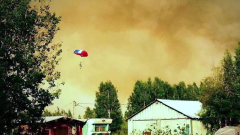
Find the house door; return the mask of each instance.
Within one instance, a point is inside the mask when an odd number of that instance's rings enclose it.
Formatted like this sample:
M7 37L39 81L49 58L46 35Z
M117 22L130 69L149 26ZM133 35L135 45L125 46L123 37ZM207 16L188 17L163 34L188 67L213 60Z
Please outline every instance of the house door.
M57 127L54 131L54 135L68 135L68 127Z

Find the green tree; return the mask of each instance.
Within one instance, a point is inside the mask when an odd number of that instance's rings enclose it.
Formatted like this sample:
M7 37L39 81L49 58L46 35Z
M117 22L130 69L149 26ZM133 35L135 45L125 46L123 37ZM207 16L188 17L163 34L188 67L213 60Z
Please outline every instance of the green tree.
M56 82L60 77L60 73L54 69L59 62L59 56L62 51L60 48L62 44L52 44L51 42L59 28L56 26L60 21L60 17L57 16L49 11L49 5L40 4L39 6L33 7L29 6L30 0L1 0L0 9L1 16L0 17L0 95L1 100L0 105L0 134L6 133L7 135L15 126L15 124L19 124L30 123L30 130L36 130L36 122L40 120L43 111L45 107L51 104L53 100L59 96L60 90Z
M131 96L129 97L128 102L127 110L128 110L126 114L128 117L135 113L136 112L143 108L153 100L149 99L151 98L150 91L152 83L150 79L148 79L148 82L139 81L138 80L135 84L133 92ZM151 97L154 98L154 96Z
M176 84L173 86L174 92L174 99L178 100L182 100L187 98L186 94L187 96L187 92L185 82L181 81L181 82L178 83L180 84Z
M85 118L83 119L95 118L94 109L92 109L89 107L87 107L85 111L85 113L83 117Z
M127 122L123 120L123 122L121 126L121 130L116 131L118 132L113 133L113 135L127 135L128 133L128 123Z
M236 104L238 99L237 100L236 94L237 94L234 88L235 84L233 83L235 83L236 75L234 71L234 62L231 54L229 53L231 52L226 51L222 62L223 74L223 87L224 91L226 94L226 98L224 99L228 106L230 110L228 110L225 114L225 116L222 121L225 122L226 122L227 125L231 125L232 123L233 118L238 117L234 114L236 113L239 113L239 111L235 110L235 105L239 106L239 104Z
M155 79L153 83L153 86L154 92L149 92L153 94L153 95L157 95L156 96L155 98L152 98L152 100L157 99L173 99L173 97L174 91L172 87L168 82L164 82L164 81L156 77L155 78Z
M190 84L186 85L185 82L182 81L180 82L179 83L174 85L173 87L174 91L174 99L179 100L198 100L199 94L199 89L195 82L192 84Z
M67 114L66 112L67 115L65 116L72 118L73 118L73 116L70 110L68 110Z
M58 109L53 112L47 110L47 109L43 112L42 116L46 117L47 116L66 116L72 118L73 117L72 114L71 110L66 111L62 109L60 111L59 107L56 108Z
M233 86L234 80L236 79L235 76L236 78L234 71L234 63L232 57L232 56L228 50L227 52L226 50L225 55L222 61L223 77L223 85L224 89L230 97L231 96L234 94L235 94Z
M117 92L116 88L114 86L111 81L108 81L104 83L102 82L100 83L99 90L97 93L96 91L95 107L94 111L96 115L96 118L109 118L109 113L111 119L112 117L113 121L111 125L111 131L114 132L121 129L121 125L123 122L122 118L121 107L118 99Z
M51 112L46 109L46 111L45 109L42 115L44 117L49 116L53 116L52 112Z
M200 112L202 119L203 117L203 122L206 126L207 127L213 128L214 127L218 128L221 126L225 125L234 126L239 124L240 116L240 109L239 107L240 101L238 100L240 96L239 74L239 66L240 56L239 58L240 50L240 45L237 45L239 46L235 49L235 53L234 60L232 55L227 51L226 51L224 56L222 60L222 64L221 67L215 68L214 73L213 71L213 76L206 78L201 84L200 88L202 92L200 98L199 97L200 100L203 104L203 109L201 113Z
M233 106L234 111L232 113L233 120L232 125L236 124L237 122L237 125L240 120L240 106L239 108L240 101L238 100L240 97L240 43L239 41L237 48L235 49L234 64L234 72L235 76L233 81L234 83L233 90L234 88L234 100L231 101L234 103Z
M238 85L239 88L240 80L240 43L239 41L238 46L235 50L235 57L234 55L235 60L234 64L235 66L236 80L235 80L237 85Z
M55 113L52 113L52 116L60 116L64 114L65 114L65 110L60 110L58 106L57 108L58 109L53 112Z
M165 82L160 79L156 77L155 78L153 82L152 82L150 78L145 82L137 80L135 84L134 89L132 93L128 99L127 111L125 113L126 117L128 117L132 115L143 108L150 103L157 99L170 99L189 100L197 100L198 97L200 93L199 89L196 84L195 82L191 85L186 86L184 81L178 83L172 86L167 82Z
M199 98L199 99L202 104L202 109L200 113L199 114L202 119L202 121L206 127L207 128L212 131L214 128L218 128L220 127L219 123L220 121L224 122L221 120L226 114L228 109L227 102L223 99L226 99L226 95L223 89L223 73L221 67L215 67L217 68L213 68L213 75L204 79L201 83L200 88L202 93L201 94Z
M187 85L187 92L188 90L187 96L186 94L187 99L192 100L198 100L198 99L200 95L200 90L196 83L195 82L192 84Z

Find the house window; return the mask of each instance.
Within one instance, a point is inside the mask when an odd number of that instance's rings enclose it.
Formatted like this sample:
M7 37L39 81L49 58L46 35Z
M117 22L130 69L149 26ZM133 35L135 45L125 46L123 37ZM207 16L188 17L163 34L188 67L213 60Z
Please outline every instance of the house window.
M100 125L96 124L95 127L95 132L107 131L106 130L106 126L108 125L104 124L100 124L102 125L98 124Z

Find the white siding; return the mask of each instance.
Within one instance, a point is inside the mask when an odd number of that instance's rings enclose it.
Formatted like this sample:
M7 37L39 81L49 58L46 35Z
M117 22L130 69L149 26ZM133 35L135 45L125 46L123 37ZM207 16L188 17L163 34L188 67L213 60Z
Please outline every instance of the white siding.
M138 114L131 118L131 120L141 120L158 119L163 119L180 118L187 118L187 117L180 113L179 113L176 111L158 102L156 102L154 103L140 112Z
M133 125L134 131L135 129L138 133L141 132L141 133L145 130L151 126L151 125L156 123L156 119L155 121L133 121Z
M130 135L132 132L134 128L133 127L133 121L129 120L128 121L128 135Z
M201 121L197 120L192 120L193 134L204 135L206 135L207 131L204 127L204 126Z
M185 124L185 127L188 123L189 127L190 125L190 119L177 119L173 120L169 119L168 120L164 119L166 120L147 120L139 121L141 120L135 121L131 121L132 125L131 123L132 129L130 126L128 129L128 134L130 134L134 132L141 133L145 130L151 127L151 125L154 125L155 124L157 128L162 128L162 129L166 127L167 125L171 130L173 134L173 132L176 128L177 129L178 126L183 127ZM191 133L191 128L190 126L189 128L189 133Z
M169 128L173 131L175 128L176 130L178 126L183 127L185 125L186 127L187 123L190 127L190 119L176 119L174 120L161 120L161 128L163 128L167 126L169 126Z
M192 120L184 115L166 106L159 102L156 102L154 103L143 110L128 120L128 135L129 135L134 131L141 132L141 134L144 130L148 128L154 123L156 124L158 128L162 128L168 126L171 130L173 134L174 129L177 129L178 124L181 127L188 124L189 126L189 133L191 134L192 130L194 134L198 133L199 134L206 134L206 131L203 126L201 122L196 120Z

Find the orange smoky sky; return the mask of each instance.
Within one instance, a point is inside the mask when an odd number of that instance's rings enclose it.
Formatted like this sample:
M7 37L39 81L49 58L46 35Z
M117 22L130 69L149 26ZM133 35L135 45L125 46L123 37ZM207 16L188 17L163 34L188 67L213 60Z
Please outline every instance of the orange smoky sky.
M62 42L62 59L57 69L62 73L61 81L65 81L60 98L55 100L53 105L47 108L53 111L57 106L61 109L72 110L73 106L72 102L83 103L95 103L95 94L101 82L111 81L118 90L118 98L121 104L126 104L130 95L133 91L134 85L137 80L141 80L145 81L150 77L152 78L157 77L172 84L176 84L183 80L187 84L195 82L198 84L203 79L211 74L211 68L215 65L219 65L226 49L232 52L240 40L240 16L239 0L156 0L52 0L50 4L51 10L63 18L59 25L61 30L57 33L53 42L56 43ZM94 104L81 104L75 108L75 118L79 113L82 117L87 106L93 108ZM89 53L89 57L84 58L74 55L72 51L68 51L68 49L81 49L85 50ZM123 114L126 109L126 105L122 105ZM82 62L82 69L79 68L79 62Z

